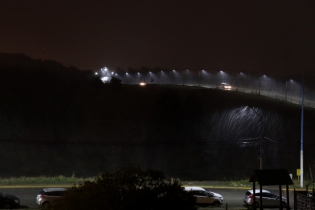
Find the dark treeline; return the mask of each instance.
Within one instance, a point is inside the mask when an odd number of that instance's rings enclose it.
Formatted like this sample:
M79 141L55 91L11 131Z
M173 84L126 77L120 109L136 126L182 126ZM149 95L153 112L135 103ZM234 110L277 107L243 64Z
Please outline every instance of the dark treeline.
M264 168L286 168L293 174L299 166L300 118L300 107L260 96L234 92L206 89L197 87L148 85L144 87L136 85L123 85L119 88L112 88L110 83L105 85L90 71L82 71L72 67L66 67L54 61L34 60L23 55L0 54L0 61L0 124L0 163L2 167L0 176L72 175L83 176L94 176L106 171L112 172L122 167L133 166L144 168L153 168L163 171L167 177L176 177L187 180L223 180L248 178L253 170L259 168L257 140L249 146L241 143L246 139L262 136L278 141L278 143L264 142ZM315 164L313 153L315 146L314 139L315 111L311 109L305 109L305 166ZM259 114L254 113L248 106L253 107Z

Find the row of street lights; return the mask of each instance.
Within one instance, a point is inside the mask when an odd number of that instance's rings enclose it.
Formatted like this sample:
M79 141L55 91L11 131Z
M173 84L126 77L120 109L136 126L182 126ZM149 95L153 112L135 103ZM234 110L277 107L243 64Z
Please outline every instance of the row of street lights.
M228 83L233 86L234 86L236 91L238 91L240 87L251 89L258 89L256 94L261 95L263 90L271 89L272 92L274 88L279 91L284 92L284 100L287 101L288 94L291 87L295 83L292 79L285 81L285 86L283 89L283 85L276 84L271 78L265 75L259 76L258 79L242 72L238 73L234 76L229 74L222 70L219 71L214 74L209 73L205 70L201 70L196 73L186 69L182 71L178 71L174 69L167 71L162 70L154 73L155 72L150 71L146 73L141 72L137 72L131 73L127 72L123 75L110 71L105 67L100 70L102 71L95 72L96 75L100 76L103 82L108 82L110 78L114 76L119 78L123 80L123 83L137 84L139 81L144 82L150 82L160 84L187 84L191 85L208 86L213 86L218 87L222 83ZM297 89L297 86L294 88Z

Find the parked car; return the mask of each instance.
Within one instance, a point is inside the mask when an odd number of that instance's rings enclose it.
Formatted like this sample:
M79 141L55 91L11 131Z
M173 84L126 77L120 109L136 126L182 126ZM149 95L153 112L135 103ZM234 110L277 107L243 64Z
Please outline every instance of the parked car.
M232 86L230 84L226 83L221 83L219 87L220 89L227 90L231 90L232 88Z
M0 192L0 208L10 208L8 209L14 208L18 208L20 205L20 199L17 197L13 195L7 194Z
M184 190L188 192L193 194L196 199L196 204L200 206L218 206L222 205L223 201L223 196L217 193L209 191L207 191L203 188L199 187L184 187Z
M62 198L62 193L67 189L65 188L44 188L38 193L36 199L36 203L40 206L47 208L53 205L54 202L59 199Z
M280 197L274 194L267 190L262 190L262 203L263 207L279 207L280 205ZM253 190L249 190L245 192L244 198L243 200L246 205L253 205ZM260 190L258 189L256 190L255 191L255 203L256 207L259 207L260 199ZM284 209L287 205L287 201L285 197L282 197L282 205Z

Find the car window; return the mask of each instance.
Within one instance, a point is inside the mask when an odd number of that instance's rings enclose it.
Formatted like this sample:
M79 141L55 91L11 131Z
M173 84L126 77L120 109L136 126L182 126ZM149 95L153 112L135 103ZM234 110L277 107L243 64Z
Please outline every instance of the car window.
M192 191L189 191L187 192L193 195L197 195L199 193L196 191L190 190Z
M55 191L50 194L53 196L60 196L60 192L59 191Z
M52 196L52 192L46 192L45 195L50 196Z
M204 191L195 190L194 192L193 190L193 195L200 196L207 196L206 192Z
M199 191L199 194L202 196L207 196L207 195L206 191Z
M262 197L268 197L267 193L262 193Z
M214 196L213 193L207 192L206 191L206 195L210 197L213 197Z
M269 193L266 193L266 197L273 198L277 198L277 196L273 194Z
M246 191L245 195L248 196L252 194L251 192L247 191Z

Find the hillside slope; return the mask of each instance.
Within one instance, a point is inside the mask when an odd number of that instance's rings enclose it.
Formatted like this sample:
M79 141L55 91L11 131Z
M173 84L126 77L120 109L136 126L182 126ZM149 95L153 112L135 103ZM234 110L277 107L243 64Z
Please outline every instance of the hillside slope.
M264 136L279 142L275 143L265 139L263 146L264 150L263 163L264 168L287 168L293 175L299 166L300 118L301 113L300 106L270 99L266 97L242 93L196 87L148 85L143 87L135 85L123 85L119 92L92 77L91 72L83 72L72 68L39 66L26 71L21 65L0 67L1 78L0 89L1 98L0 115L1 128L0 133L0 164L4 167L0 176L69 175L75 174L79 176L93 176L105 171L113 171L119 168L133 165L145 168L155 168L162 171L169 177L178 177L184 180L223 180L248 178L253 169L259 169L259 161L257 155L259 141L244 145L245 140ZM315 148L314 139L315 109L305 109L305 151L304 156L305 166L312 165L315 161L312 152Z

